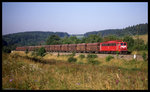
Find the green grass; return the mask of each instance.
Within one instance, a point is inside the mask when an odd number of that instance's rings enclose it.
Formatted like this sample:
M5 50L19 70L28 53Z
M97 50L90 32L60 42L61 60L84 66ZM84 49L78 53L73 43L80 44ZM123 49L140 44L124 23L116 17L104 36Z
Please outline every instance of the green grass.
M71 63L66 60L70 57L61 56L61 54L58 58L57 55L48 55L48 54L42 58L41 59L37 57L37 59L44 60L42 61L50 62L46 64L40 62L36 62L33 60L26 57L25 58L25 54L20 54L21 52L19 53L12 53L10 54L2 53L2 89L6 90L4 89L12 88L20 90L20 89L25 90L78 90L148 90L148 62L140 61L129 61L118 59L112 59L108 62L105 61L105 58L95 58L94 60L101 63L99 65L95 65L88 63L87 58L80 59L80 58L75 56L74 58L76 58L78 62ZM31 56L29 52L28 57Z

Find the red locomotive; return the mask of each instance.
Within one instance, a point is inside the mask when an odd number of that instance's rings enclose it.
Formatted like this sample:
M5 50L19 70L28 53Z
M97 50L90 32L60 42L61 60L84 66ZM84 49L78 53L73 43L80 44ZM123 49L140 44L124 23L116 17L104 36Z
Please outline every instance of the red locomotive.
M114 41L109 41L100 43L100 52L103 53L112 53L112 54L117 52L117 51L121 53L125 53L126 54L128 50L127 47L127 42L123 42L122 40L116 40Z
M25 51L27 49L30 51L32 51L41 47L44 47L45 48L47 52L74 52L72 51L77 52L86 52L91 53L89 52L98 53L113 53L111 54L118 52L122 54L126 54L128 51L127 46L127 42L123 42L122 40L113 40L115 41L110 41L99 43L100 42L96 43L86 43L74 44L70 44L56 45L52 45L36 46L31 46L17 47L16 50L19 51Z

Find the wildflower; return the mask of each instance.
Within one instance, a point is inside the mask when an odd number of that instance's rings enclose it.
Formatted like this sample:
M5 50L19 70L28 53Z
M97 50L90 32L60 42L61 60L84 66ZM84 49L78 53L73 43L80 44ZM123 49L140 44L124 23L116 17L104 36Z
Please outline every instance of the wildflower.
M141 72L139 72L138 75L141 75Z
M131 77L132 76L128 76L129 80Z
M12 82L13 79L8 80L11 82Z
M80 83L75 83L78 85L80 85Z
M116 80L116 84L120 83L119 82L119 80Z
M142 81L144 81L144 78L141 78Z

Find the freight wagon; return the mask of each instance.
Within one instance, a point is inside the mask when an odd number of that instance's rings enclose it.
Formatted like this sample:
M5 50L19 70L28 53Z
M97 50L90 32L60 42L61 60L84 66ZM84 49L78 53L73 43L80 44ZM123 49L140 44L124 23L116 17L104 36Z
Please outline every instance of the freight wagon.
M87 43L86 52L90 52L97 53L100 51L99 45L101 44L99 43Z
M77 51L75 52L82 52L80 53L84 52L85 54L86 50L86 45L88 44L84 43L80 43L82 44L77 44Z
M27 49L30 51L32 51L36 49L38 49L42 47L44 47L47 52L77 52L86 53L84 52L92 53L90 52L95 53L114 53L118 52L121 53L125 53L125 55L128 51L127 46L127 42L123 42L122 40L113 40L115 41L110 41L99 43L100 42L94 43L87 43L73 44L69 44L55 45L51 45L35 46L29 46L17 47L16 50L19 51L25 51Z
M69 52L76 52L77 44L69 44L68 47Z

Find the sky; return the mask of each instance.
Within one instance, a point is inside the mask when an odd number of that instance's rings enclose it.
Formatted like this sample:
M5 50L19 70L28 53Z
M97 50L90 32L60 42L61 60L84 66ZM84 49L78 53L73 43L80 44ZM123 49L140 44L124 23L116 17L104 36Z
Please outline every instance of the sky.
M94 31L96 31L108 29L121 29L126 27L135 25L143 23L148 23L148 2L2 2L2 35L20 32L35 31L43 31L62 32L66 32L70 34L83 34L87 32Z

